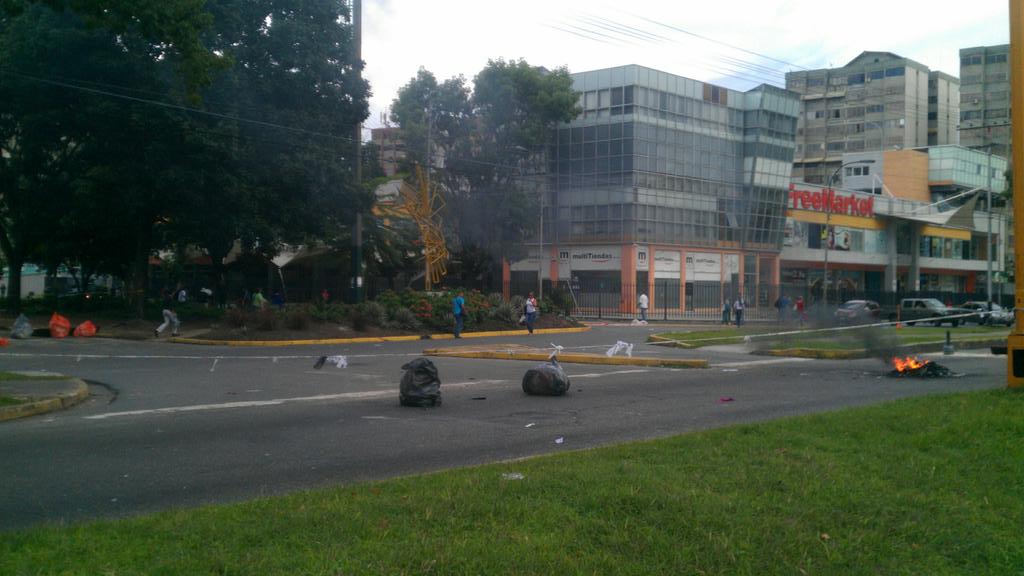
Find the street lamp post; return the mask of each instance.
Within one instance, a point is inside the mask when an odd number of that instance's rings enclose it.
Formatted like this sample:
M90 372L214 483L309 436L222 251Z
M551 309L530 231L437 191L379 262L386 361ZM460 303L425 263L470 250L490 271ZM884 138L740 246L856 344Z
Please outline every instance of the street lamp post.
M823 273L823 306L827 308L828 302L828 290L829 286L828 277L829 253L830 248L829 243L829 238L830 220L832 208L832 196L830 193L832 190L832 185L836 177L845 167L857 164L872 164L876 161L873 159L860 159L841 164L829 177L825 191L826 195L825 206L826 215L825 230L825 247Z
M987 177L986 202L987 218L986 255L987 265L986 284L988 309L992 310L992 253L992 190L991 145L989 143L987 153Z

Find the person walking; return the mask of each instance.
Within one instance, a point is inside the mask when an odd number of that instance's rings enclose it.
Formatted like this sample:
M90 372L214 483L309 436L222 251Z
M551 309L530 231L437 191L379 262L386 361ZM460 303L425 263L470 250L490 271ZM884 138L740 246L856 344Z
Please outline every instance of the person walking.
M454 337L457 339L461 339L461 335L464 325L464 318L466 310L465 298L462 291L459 291L456 297L452 300L454 321Z
M525 302L526 325L529 333L533 335L534 327L534 323L536 319L538 310L538 304L533 292L529 292Z
M649 305L649 299L645 292L642 292L639 298L638 304L639 312L639 319L644 322L648 321L647 320L647 312Z
M731 324L731 306L728 300L724 300L722 307L722 317L721 324L726 325Z
M745 306L745 303L741 295L735 302L733 308L736 326L738 327L742 326Z
M267 300L262 293L262 288L257 288L252 296L252 305L256 310L261 311L266 309L268 304Z
M802 296L798 296L795 305L796 314L797 314L800 325L802 327L806 319L805 310L805 302Z
M177 292L173 293L165 291L163 298L163 307L162 311L163 321L154 331L154 337L159 338L160 334L170 326L172 329L172 336L176 337L178 334L180 323L175 309L178 304Z

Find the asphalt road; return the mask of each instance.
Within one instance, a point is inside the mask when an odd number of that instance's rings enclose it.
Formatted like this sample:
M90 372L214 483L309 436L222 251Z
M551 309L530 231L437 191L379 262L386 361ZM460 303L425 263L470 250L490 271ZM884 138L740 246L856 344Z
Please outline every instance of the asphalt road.
M829 361L751 357L739 346L685 351L642 344L647 334L664 328L609 326L578 334L453 341L268 348L201 347L153 342L72 339L17 341L0 353L0 370L45 370L78 376L90 382L93 397L72 410L0 424L0 531L44 523L132 515L175 507L215 503L582 448L940 392L1002 387L1005 383L1006 359L975 351L935 359L965 376L937 381L884 378L888 368L877 360ZM435 358L443 383L443 405L435 409L403 408L396 402L402 364L427 347L508 343L546 345L552 341L567 347L600 352L619 340L638 343L633 354L709 358L712 369L682 370L613 366L565 365L573 386L565 398L529 397L520 390L521 377L531 362ZM348 354L349 367L313 369L314 358L321 354Z

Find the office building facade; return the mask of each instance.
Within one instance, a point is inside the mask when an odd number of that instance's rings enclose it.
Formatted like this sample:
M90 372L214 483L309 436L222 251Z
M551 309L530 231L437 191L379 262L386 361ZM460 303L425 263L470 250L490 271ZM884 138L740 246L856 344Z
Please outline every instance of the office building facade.
M782 259L781 283L793 290L821 294L825 282L825 251L829 252L828 286L831 293L866 294L878 300L886 293L903 292L982 293L985 289L989 256L995 276L1004 272L1006 217L998 211L991 214L984 210L985 186L1001 190L1006 161L1000 157L953 145L908 150L849 153L842 157L843 166L833 196L843 199L830 210L824 202L813 202L814 196L824 194L822 187L796 182L791 189ZM987 241L989 222L992 226L992 244Z
M801 95L801 112L798 123L793 175L796 180L825 185L830 174L839 166L843 153L912 148L926 145L955 143L956 134L952 127L958 115L957 103L958 83L952 76L932 71L925 65L889 52L864 52L843 67L792 72L786 74L786 88Z
M997 155L1009 159L1011 138L1010 127L1010 78L1009 45L968 47L960 50L961 104L959 133L961 145L971 148L985 148Z
M549 149L544 198L543 249L538 259L536 244L529 256L506 267L506 279L518 276L520 285L535 285L538 272L546 280L598 285L610 292L621 292L623 306L632 307L641 291L676 306L694 306L694 284L715 285L714 307L720 305L718 289L724 281L739 289L777 282L786 197L790 180L799 101L796 94L766 85L741 92L635 65L572 74L575 90L579 92L581 115L554 130Z

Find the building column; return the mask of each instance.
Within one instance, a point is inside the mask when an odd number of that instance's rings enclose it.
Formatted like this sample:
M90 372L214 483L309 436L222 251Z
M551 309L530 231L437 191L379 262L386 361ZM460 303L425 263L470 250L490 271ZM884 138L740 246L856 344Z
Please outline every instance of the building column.
M920 291L920 246L921 232L919 223L912 223L911 246L911 264L908 274L909 276L908 281L911 291Z
M887 249L888 261L884 275L884 286L886 292L896 293L898 286L898 262L897 239L897 220L893 219L888 219L886 231L887 237Z
M558 247L554 243L551 247L550 254L549 279L551 282L552 289L555 289L559 278L559 270Z
M636 306L639 295L636 284L636 248L632 243L621 246L620 292L620 312L625 314L636 313Z
M680 250L680 258L679 287L680 293L679 300L680 312L685 315L686 309L686 256L687 254L685 250Z

